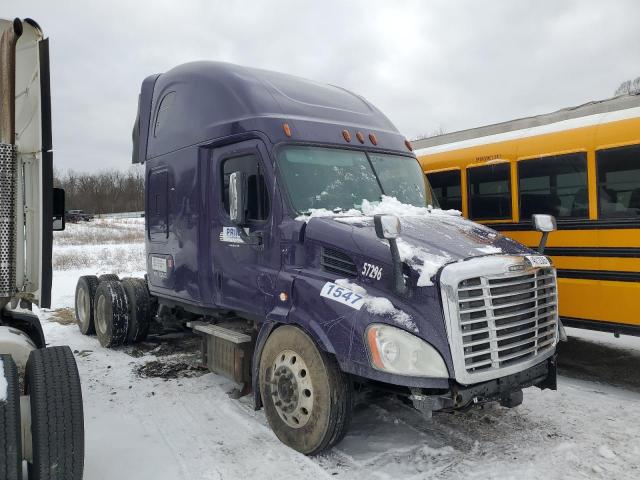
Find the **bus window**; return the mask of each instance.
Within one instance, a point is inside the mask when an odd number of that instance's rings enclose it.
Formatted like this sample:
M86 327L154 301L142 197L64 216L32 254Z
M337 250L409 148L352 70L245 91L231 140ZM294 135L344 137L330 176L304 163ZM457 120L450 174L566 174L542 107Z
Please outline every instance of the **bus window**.
M586 153L574 153L564 155L552 156L536 159L520 161L518 167L520 219L529 220L532 214L550 214L558 218L588 218L588 198L587 165Z
M461 172L457 170L446 171L427 174L427 178L431 186L435 196L439 204L442 209L453 209L462 211L461 184Z
M511 219L510 163L500 163L477 167L468 168L467 173L468 180L469 214L469 218L477 220L506 219Z
M640 218L640 145L602 150L596 152L598 182L599 218Z

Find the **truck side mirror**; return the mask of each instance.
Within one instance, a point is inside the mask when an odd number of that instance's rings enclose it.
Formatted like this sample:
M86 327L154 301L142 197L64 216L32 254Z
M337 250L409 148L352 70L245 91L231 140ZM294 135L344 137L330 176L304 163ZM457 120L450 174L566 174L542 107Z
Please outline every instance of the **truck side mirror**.
M53 188L53 198L52 207L53 219L52 230L55 231L63 231L65 228L65 193L64 189L58 188Z
M393 264L394 291L399 294L403 294L407 292L407 287L404 278L402 266L402 260L400 256L397 243L397 239L400 235L401 231L401 225L398 217L394 215L376 214L374 217L374 226L376 234L379 238L388 240Z
M236 171L230 174L229 181L229 202L230 216L232 223L238 226L244 226L246 222L247 189L248 185L247 176L245 172Z
M374 216L374 224L376 235L382 239L395 239L400 236L401 228L400 222L397 216L393 215L388 215L378 214Z
M542 232L542 237L538 249L539 253L543 253L546 246L547 239L550 232L557 230L557 225L555 217L551 215L545 214L532 214L532 220L534 227L536 231Z

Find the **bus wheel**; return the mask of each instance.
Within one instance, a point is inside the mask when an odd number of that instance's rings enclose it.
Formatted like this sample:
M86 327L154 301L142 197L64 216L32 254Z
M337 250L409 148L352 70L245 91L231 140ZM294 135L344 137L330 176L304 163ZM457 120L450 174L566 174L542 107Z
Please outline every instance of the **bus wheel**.
M81 386L76 363L72 352L66 345L35 350L31 352L26 368L25 383L25 393L29 396L31 411L31 459L29 459L29 480L81 480L83 475L84 457L84 428Z
M96 332L99 341L102 346L107 348L122 345L126 338L128 326L128 304L124 288L119 281L101 281L98 286L95 297L95 306L94 315Z
M345 435L350 422L352 406L352 392L350 380L341 370L333 357L319 350L311 338L300 329L292 326L284 326L277 329L267 340L260 361L260 391L267 419L276 436L286 445L304 454L315 455L337 444Z
M127 336L125 342L127 344L140 342L145 339L149 331L151 312L150 297L145 280L136 278L124 278L121 282L127 297L129 322Z
M79 277L77 284L75 295L75 311L77 323L82 334L87 335L91 335L95 333L94 318L94 304L95 294L99 281L98 277L91 275Z
M0 478L10 480L22 480L21 416L20 411L20 397L19 378L17 368L11 355L0 355L0 382L6 385L0 385L0 394L4 394L6 388L6 397L0 395Z

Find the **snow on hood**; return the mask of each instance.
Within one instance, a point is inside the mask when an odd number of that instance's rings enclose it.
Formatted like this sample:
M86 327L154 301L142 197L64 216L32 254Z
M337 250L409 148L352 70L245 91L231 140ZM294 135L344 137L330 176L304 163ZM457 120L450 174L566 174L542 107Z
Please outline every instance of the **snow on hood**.
M346 279L337 279L335 282L336 284L351 290L363 297L363 306L371 313L375 315L386 316L390 317L394 322L408 330L418 333L418 329L411 316L402 310L396 308L388 298L369 295L366 289L356 284L350 282Z
M362 210L336 211L318 210L297 219L309 222L306 236L322 242L342 247L347 251L354 251L373 260L389 264L390 258L388 242L377 237L374 230L373 214L389 214L398 216L401 224L401 234L397 241L401 259L419 274L418 286L431 286L433 277L445 264L480 256L495 254L514 254L533 253L529 249L491 229L463 218L458 210L447 210L403 204L393 197L383 197L381 202L375 204L364 200L362 204Z

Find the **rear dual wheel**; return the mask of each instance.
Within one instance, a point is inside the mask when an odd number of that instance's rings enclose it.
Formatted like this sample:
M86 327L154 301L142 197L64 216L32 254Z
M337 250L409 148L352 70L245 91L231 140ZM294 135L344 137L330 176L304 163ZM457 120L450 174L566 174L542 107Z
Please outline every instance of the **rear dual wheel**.
M93 276L83 276L79 278L76 289L75 306L77 322L81 332L86 335L97 333L101 345L107 347L114 347L119 345L139 342L145 339L149 330L152 308L150 295L145 280L136 278L125 278L120 281L116 274L104 274L99 277Z
M127 336L129 322L127 297L124 289L122 285L118 280L100 281L95 294L95 305L94 310L95 328L100 344L104 347L115 347L123 344Z
M93 275L87 275L79 278L77 283L75 295L75 311L77 324L82 334L87 335L91 335L95 333L94 318L94 303L95 295L99 282L99 278Z
M350 380L340 369L334 357L318 349L312 339L299 328L292 326L284 326L275 330L267 340L260 360L260 392L267 419L276 436L284 443L295 450L308 455L314 455L330 448L342 440L348 429L352 411L352 390Z

